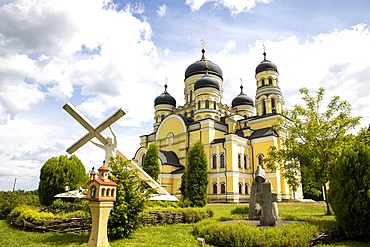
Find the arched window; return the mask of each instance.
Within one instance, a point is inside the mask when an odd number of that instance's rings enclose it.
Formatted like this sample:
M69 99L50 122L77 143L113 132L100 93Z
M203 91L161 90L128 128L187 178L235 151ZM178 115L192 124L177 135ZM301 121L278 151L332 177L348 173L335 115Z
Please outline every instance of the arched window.
M213 183L212 188L212 192L213 194L217 194L217 184L215 183Z
M238 154L238 168L242 168L241 161L241 154Z
M105 189L104 187L101 191L101 196L105 196Z
M226 187L225 183L221 183L220 187L221 189L221 194L225 194L226 192Z
M245 185L245 194L249 195L249 185L247 182Z
M145 154L144 153L141 157L140 164L142 167L144 164L145 158Z
M239 183L238 187L239 191L239 194L242 194L242 183Z
M162 113L161 117L161 121L163 121L165 117Z
M276 105L274 97L273 99L272 97L271 102L272 113L276 113Z
M201 109L201 104L199 100L198 105L198 109Z
M225 168L225 156L222 152L220 155L220 168Z
M212 158L212 169L216 169L217 167L217 155L213 155Z
M115 196L114 192L115 194L115 189L112 189L111 192L111 197L114 197Z
M216 102L213 102L213 108L216 109Z
M106 194L106 196L110 196L110 189L107 189Z
M273 84L272 79L273 78L269 78L269 85L272 85Z
M259 154L257 158L258 162L258 165L262 166L263 169L264 167L264 160L263 162L264 158L264 155L263 154Z
M193 101L193 93L191 89L190 94L190 102Z
M91 192L90 197L92 198L96 198L96 187L94 184L91 188Z
M194 118L194 110L191 110L191 118Z
M244 169L248 169L248 155L244 154Z
M208 109L209 107L209 100L206 100L205 103L205 108Z
M261 82L263 87L264 84L265 86L265 80L263 78Z

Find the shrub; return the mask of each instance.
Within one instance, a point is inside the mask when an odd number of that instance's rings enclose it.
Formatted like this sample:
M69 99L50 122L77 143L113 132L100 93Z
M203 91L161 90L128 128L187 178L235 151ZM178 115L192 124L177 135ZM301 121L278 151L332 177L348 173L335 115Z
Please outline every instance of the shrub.
M339 225L346 233L350 238L370 238L370 201L367 195L367 192L370 188L370 147L360 143L344 150L338 160L338 162L333 171L330 181L329 199Z
M53 214L49 212L40 212L36 209L32 207L28 206L21 206L17 207L11 212L10 217L15 218L17 218L17 222L22 222L23 219L36 225L45 225L50 221L55 218L54 214Z
M249 214L249 208L248 206L244 206L242 207L237 207L231 211L232 216L234 214Z
M223 247L236 247L253 246L268 247L272 246L276 247L281 246L308 246L310 240L315 236L317 236L321 229L313 224L307 223L297 223L287 224L279 227L267 228L259 228L254 225L248 224L242 222L232 223L221 223L215 220L204 220L193 225L193 230L192 234L198 237L205 238L206 243L211 245Z
M18 206L26 205L39 206L39 202L38 198L37 191L28 191L19 190L15 191L0 191L0 220L5 219L7 215L11 213L12 210Z

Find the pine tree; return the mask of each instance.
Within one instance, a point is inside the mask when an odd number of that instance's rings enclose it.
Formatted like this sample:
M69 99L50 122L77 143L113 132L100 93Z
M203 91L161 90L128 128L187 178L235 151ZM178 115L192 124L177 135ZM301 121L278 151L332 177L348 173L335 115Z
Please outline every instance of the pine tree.
M145 156L143 167L143 170L149 174L154 180L158 180L159 174L160 174L159 161L159 153L157 145L153 143L152 142L149 146Z
M203 145L201 141L199 140L192 145L189 152L189 162L182 177L183 181L181 186L182 196L184 201L189 201L190 206L197 207L202 207L206 205L207 201L208 174L208 164Z

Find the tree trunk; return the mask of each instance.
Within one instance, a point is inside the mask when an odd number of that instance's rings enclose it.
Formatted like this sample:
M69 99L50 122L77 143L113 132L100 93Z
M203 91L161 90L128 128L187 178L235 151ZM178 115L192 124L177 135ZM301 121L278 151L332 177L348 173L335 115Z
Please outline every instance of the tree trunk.
M326 185L325 183L323 184L324 192L323 190L326 205L327 211L326 210L326 215L331 215L331 209L330 211L329 201L327 193Z

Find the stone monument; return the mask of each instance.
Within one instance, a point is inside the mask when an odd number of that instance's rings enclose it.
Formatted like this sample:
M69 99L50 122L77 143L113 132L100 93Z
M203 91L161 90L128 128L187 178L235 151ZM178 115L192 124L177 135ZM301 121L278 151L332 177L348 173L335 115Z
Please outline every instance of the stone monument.
M91 212L92 218L92 227L90 237L88 242L87 247L110 247L108 240L107 233L107 227L109 214L113 206L116 199L116 190L117 184L110 180L108 177L110 170L107 166L103 165L98 169L99 173L97 178L94 169L90 173L90 179L88 183L88 189L87 200L89 200L89 207Z
M258 165L255 176L255 178L252 184L251 195L249 205L249 220L260 220L260 226L275 226L278 218L277 195L276 193L272 193L272 186L270 181L266 179L266 174L264 168L260 165Z

